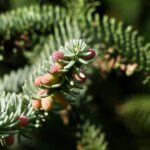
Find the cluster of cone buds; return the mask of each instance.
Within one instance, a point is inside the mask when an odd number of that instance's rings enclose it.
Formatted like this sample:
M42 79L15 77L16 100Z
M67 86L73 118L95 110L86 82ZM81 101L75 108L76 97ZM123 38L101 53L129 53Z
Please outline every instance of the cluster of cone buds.
M122 57L118 55L116 58L117 59L111 59L115 61L111 61L112 63L109 62L110 65L111 63L113 68L118 68L128 76L134 75L133 74L136 70L138 68L138 64L136 63L129 63L127 64L122 62L123 57L122 59Z
M19 122L18 126L20 127L18 128L23 128L27 126L29 122L29 121L28 117L24 116L22 116L22 115L18 117ZM5 145L9 146L13 145L15 140L14 135L15 134L8 134L10 135L5 138L4 139Z
M59 73L62 68L63 68L63 64L59 63L59 59L60 60L64 58L64 54L61 52L58 51L54 53L53 52L52 57L55 62L50 68L48 73L47 73L42 76L37 77L34 82L35 85L39 87L42 85L45 85L50 86L55 84L58 83L60 77L60 73ZM40 100L34 99L32 101L32 105L35 109L39 109L41 108L46 111L48 111L52 109L54 103L54 99L56 102L56 100L61 101L61 104L62 102L65 108L67 105L67 103L64 98L62 93L60 92L56 92L52 94L49 94L49 90L47 89L40 89L37 94L37 95L42 98ZM58 98L59 96L59 100ZM57 99L56 98L57 96Z
M67 108L68 104L62 91L60 90L53 90L53 92L51 92L49 88L43 88L41 87L51 86L59 83L62 78L64 77L65 73L60 71L64 69L65 65L63 62L63 61L67 60L68 62L68 59L64 52L60 51L56 51L52 53L52 59L54 63L50 66L48 73L45 74L36 78L35 78L34 82L35 86L39 87L40 89L36 94L41 98L37 99L32 99L32 106L36 109L42 109L45 111L50 111L53 107L54 103L56 103L62 106L64 109ZM83 83L86 79L86 75L83 69L79 69L79 71L73 71L69 73L72 74L72 79L77 81L78 82ZM88 55L83 57L84 60L90 60L94 58L95 56L95 50L91 49L88 50Z
M52 109L54 102L62 106L64 109L67 108L68 104L64 97L64 95L60 92L56 92L48 96L44 97L39 100L35 99L32 100L32 105L35 109L39 109L41 108L45 111L50 111ZM42 91L38 91L41 92L47 92L43 90L40 90Z
M40 89L37 94L40 98L41 96L41 99L33 99L32 102L32 106L36 109L41 109L41 108L46 111L48 111L52 109L54 101L55 96L58 94L59 95L61 95L63 94L59 93L48 94L49 92L49 90L45 89ZM58 79L58 77L54 78L56 77L50 74L47 74L43 76L43 78L41 77L40 76L42 84L47 85L51 85L55 83ZM64 101L64 103L68 103L64 100L64 97L62 96L61 99L61 101ZM35 85L37 85L36 80L40 80L37 78L35 81ZM43 80L44 77L44 82L42 82Z
M119 69L123 72L128 76L131 76L135 71L138 67L138 64L134 63L122 63L124 62L124 58L120 55L112 56L112 55L114 51L111 47L109 50L108 48L108 53L104 55L104 57L100 59L97 60L94 65L100 64L98 65L100 65L100 69L104 72L108 72L113 69Z
M125 73L127 76L131 76L135 71L138 67L138 64L137 63L133 63L131 64L120 64L120 69L125 72Z

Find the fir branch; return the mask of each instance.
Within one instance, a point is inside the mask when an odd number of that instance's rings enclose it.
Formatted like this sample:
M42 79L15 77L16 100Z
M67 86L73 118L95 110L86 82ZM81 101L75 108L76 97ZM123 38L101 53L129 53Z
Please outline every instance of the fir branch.
M34 98L40 99L39 95L37 98L38 87L36 88L33 83L33 80L35 80L35 85L36 85L43 89L52 90L51 94L55 93L55 89L57 92L60 88L62 92L67 93L68 93L68 89L70 94L73 94L75 89L81 87L78 83L79 81L76 82L75 80L80 80L76 78L78 77L77 76L81 79L81 81L84 80L85 77L84 73L82 73L81 69L86 65L91 62L91 60L95 55L92 54L91 51L87 51L86 44L80 40L71 40L68 42L66 42L64 47L62 46L60 47L58 52L56 53L62 53L64 56L64 60L66 61L60 60L59 61L61 62L55 62L54 64L54 60L50 57L48 61L44 61L42 65L39 66L39 70L38 68L37 71L32 77L29 82L26 83L24 87L25 94L30 95ZM71 77L74 73L78 75L73 78ZM92 56L88 59L86 59L86 56ZM48 80L46 84L45 79ZM81 54L87 54L84 56ZM35 78L38 77L37 79Z
M45 37L44 42L37 43L34 47L33 52L26 52L25 54L31 62L33 65L23 68L25 69L20 69L17 71L13 71L9 74L4 76L1 80L1 84L0 89L12 92L19 92L20 89L21 91L21 87L24 83L24 81L28 79L31 74L34 74L34 68L36 68L42 64L43 60L49 60L49 57L54 50L58 49L58 46L65 43L65 41L74 38L80 38L87 39L88 42L86 43L91 43L91 41L88 41L87 34L88 36L88 31L85 30L85 31L81 28L79 22L78 24L78 20L74 19L72 20L71 18L67 17L64 22L64 24L62 21L58 21L58 23L55 23L54 29L54 33L52 33L48 36ZM11 84L14 86L9 86ZM39 53L40 51L40 55Z
M60 46L60 50L52 53L52 57L48 60L43 61L43 65L36 68L36 73L32 74L31 80L28 80L24 86L24 95L16 95L15 93L11 94L10 93L6 94L1 94L0 100L1 116L0 120L1 126L1 134L0 138L2 143L7 145L7 138L12 138L13 134L19 133L19 135L23 134L29 130L25 129L33 129L29 127L36 127L40 126L40 120L45 121L44 113L43 111L47 112L51 110L55 112L61 109L68 108L67 106L73 101L69 100L66 100L67 96L68 95L72 94L76 95L76 89L81 88L81 83L85 81L86 76L83 70L86 61L86 64L90 63L95 56L95 51L90 49L89 51L86 43L81 40L77 40L73 39L65 43L65 46ZM80 59L84 60L83 62L79 61ZM21 129L23 125L23 131ZM40 80L38 79L40 76Z
M11 36L12 34L21 33L24 31L26 31L30 30L30 31L34 30L38 30L42 32L41 29L44 31L44 30L48 29L48 27L56 21L58 21L64 18L66 13L66 10L62 8L55 6L57 7L54 7L50 5L46 6L46 5L41 7L37 5L35 5L31 6L22 8L19 8L15 10L13 10L4 14L1 14L0 19L1 24L0 29L0 34L3 35Z
M25 80L28 78L31 73L31 68L30 66L26 66L22 69L23 68L16 70L18 71L11 71L10 74L8 74L4 75L4 77L0 79L0 91L13 92L17 93L21 91L22 87L22 84L23 86Z
M104 133L102 133L100 128L98 128L94 125L93 125L87 121L85 124L80 127L81 129L81 133L78 133L78 137L81 139L78 141L77 149L80 150L105 150L109 149L107 147L107 142L105 141L105 137Z
M13 136L14 138L14 134L19 134L19 136L25 133L30 131L33 127L38 127L40 126L38 120L40 118L32 107L31 103L28 96L24 96L20 94L18 95L17 95L14 93L9 93L7 94L3 92L0 97L0 119L0 127L1 131L0 132L0 136L1 144L7 144L7 143L6 139ZM37 119L37 123L36 121Z
M41 7L37 5L33 5L33 6L21 8L16 9L6 13L0 15L0 23L1 21L0 30L0 37L4 40L1 40L1 47L0 45L1 51L1 60L6 59L5 52L7 48L7 43L9 43L13 47L9 52L9 54L12 50L12 55L15 55L14 52L19 49L19 53L24 52L30 49L32 49L32 45L36 46L35 45L34 43L39 41L40 39L37 38L41 38L43 34L44 35L51 32L51 26L53 26L55 22L59 21L65 17L67 13L66 14L66 9L65 9L61 7L57 7L51 6L52 5L46 6L46 5Z
M85 36L92 47L98 49L97 53L99 57L97 57L97 60L94 65L99 68L103 75L110 72L113 69L125 74L125 75L130 76L135 72L139 71L143 71L142 72L145 77L145 80L142 82L147 83L149 83L150 79L149 74L149 43L145 43L143 37L139 35L137 31L133 30L131 26L126 27L123 23L124 22L119 22L114 19L107 16L103 16L100 18L98 14L95 14L93 18L90 19L90 29Z
M89 5L85 7L85 3L84 1L80 1L80 3L76 3L80 6L77 7L79 8L72 11L72 9L66 9L62 7L49 5L48 6L44 5L44 6L35 5L28 7L19 8L15 10L11 10L10 12L4 13L0 15L0 23L1 21L0 30L0 36L2 40L0 42L0 60L4 60L7 61L6 55L5 57L5 52L6 50L12 53L12 57L13 56L17 53L24 56L30 56L23 54L29 51L35 47L40 40L39 37L41 38L49 34L53 33L52 27L53 28L57 22L60 22L60 27L64 23L67 18L72 18L70 19L76 18L81 25L81 22L84 26L85 20L85 15L90 16L95 9L96 4L94 2L89 8ZM12 49L8 48L7 45L11 45ZM60 28L61 32L64 32L63 28ZM64 38L65 34L60 35ZM32 51L32 55L34 52L36 51ZM72 17L75 15L77 17ZM81 2L82 4L80 7ZM74 7L73 4L72 7ZM87 12L88 9L88 14ZM76 38L78 37L73 37ZM67 40L66 38L65 41Z
M102 49L101 53L109 54L111 56L110 57L114 55L122 55L120 56L124 58L121 61L122 64L130 64L137 63L138 65L138 69L146 71L149 71L149 65L148 56L147 54L149 50L149 46L145 46L150 44L146 43L148 44L144 44L144 41L142 36L138 35L138 32L133 30L131 26L125 27L123 23L122 22L118 22L113 18L109 18L108 16L104 16L100 22L100 23L97 28L101 27L100 28L99 31L99 39L101 42L100 49ZM113 51L109 52L109 48L113 49L111 50ZM97 18L96 20L97 24L99 22Z

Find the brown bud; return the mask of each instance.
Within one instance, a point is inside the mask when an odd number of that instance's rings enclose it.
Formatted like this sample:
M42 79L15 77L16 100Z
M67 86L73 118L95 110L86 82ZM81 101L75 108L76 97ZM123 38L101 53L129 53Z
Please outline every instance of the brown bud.
M68 103L65 99L63 94L59 92L56 92L53 96L54 99L56 103L57 103L61 105L65 108L67 108L68 104Z

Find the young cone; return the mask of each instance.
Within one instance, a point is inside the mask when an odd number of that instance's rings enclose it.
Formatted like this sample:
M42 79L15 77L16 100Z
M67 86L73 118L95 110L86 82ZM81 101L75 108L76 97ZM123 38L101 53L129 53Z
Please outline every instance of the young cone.
M60 51L56 51L52 53L52 57L53 61L59 61L59 60L64 58L64 53Z
M52 108L53 104L53 100L51 96L49 96L45 98L42 98L41 103L42 104L42 108L46 111L50 111Z
M32 103L33 108L38 109L42 108L41 107L41 100L38 100L34 99L33 98Z
M40 86L41 84L41 80L43 77L44 76L40 76L35 79L34 83L36 86Z
M51 85L57 82L58 81L58 77L55 76L51 74L48 73L44 75L41 79L41 83L47 85Z
M59 72L63 67L64 66L59 63L56 63L54 64L50 67L50 73L52 74L59 73Z

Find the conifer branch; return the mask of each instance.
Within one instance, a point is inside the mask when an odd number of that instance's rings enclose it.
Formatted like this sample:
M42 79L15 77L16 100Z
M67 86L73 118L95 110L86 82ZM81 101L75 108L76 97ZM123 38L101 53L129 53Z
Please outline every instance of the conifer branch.
M107 142L105 141L105 137L104 132L103 134L99 128L96 128L96 126L91 124L87 121L84 125L81 126L81 133L78 133L78 137L81 139L78 141L77 150L105 150L109 149L107 147Z
M5 93L1 94L0 103L1 112L1 116L0 120L1 124L0 138L2 143L7 145L7 138L12 138L14 134L23 135L29 130L30 130L34 127L39 127L41 121L45 121L45 112L53 111L56 112L62 109L67 109L70 103L72 105L72 99L67 100L67 96L79 94L76 90L82 88L81 84L86 80L86 75L84 71L84 67L91 62L95 56L95 50L91 49L88 49L86 43L81 40L74 39L65 43L65 45L60 47L59 51L53 52L51 57L47 61L43 61L43 65L38 67L36 72L32 76L26 83L23 88L24 92L23 94L16 95L15 93L11 94L10 93L6 94Z

